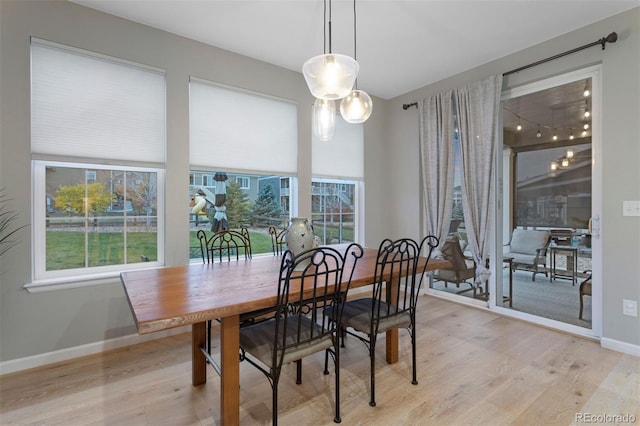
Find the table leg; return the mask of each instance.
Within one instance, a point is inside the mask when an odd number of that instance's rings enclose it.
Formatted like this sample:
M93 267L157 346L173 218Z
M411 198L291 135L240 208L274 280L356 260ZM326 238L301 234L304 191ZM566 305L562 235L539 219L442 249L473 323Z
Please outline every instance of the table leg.
M399 345L398 338L399 333L397 328L387 330L386 335L386 359L388 364L392 364L398 362L399 358L399 354L398 345Z
M200 348L204 347L206 338L206 322L192 324L192 385L195 386L201 385L206 383L206 360Z
M239 315L229 316L222 318L220 331L221 335L221 395L220 407L221 413L220 418L223 425L239 425L239 388L240 384L239 371Z
M387 330L386 335L386 360L388 364L398 363L399 358L399 351L398 347L399 343L399 337L398 328ZM386 291L387 301L395 306L398 301L397 292L400 278L395 273L387 283Z

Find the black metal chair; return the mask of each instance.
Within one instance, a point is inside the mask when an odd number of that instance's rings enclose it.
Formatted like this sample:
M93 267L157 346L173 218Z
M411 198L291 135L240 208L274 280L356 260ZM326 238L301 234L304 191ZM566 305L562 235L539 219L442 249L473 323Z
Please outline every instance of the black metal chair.
M239 231L231 230L224 230L214 233L208 238L204 230L199 230L196 235L199 240L203 262L210 263L217 261L221 262L224 260L229 261L233 259L239 260L241 253L246 260L252 258L251 244L249 232L245 227Z
M274 255L281 255L286 247L286 240L287 228L279 230L274 226L272 224L268 229L269 233L271 237L272 251Z
M214 233L209 238L204 230L199 230L196 235L200 243L201 252L203 263L223 262L224 261L239 260L241 253L245 259L251 259L252 254L251 247L251 243L248 229L243 228L239 231L231 230L224 230ZM207 352L210 356L207 360L220 374L220 368L211 357L212 339L212 320L207 320ZM243 315L240 319L242 325L255 322L255 317L264 314L265 312L254 312Z
M386 239L379 245L372 296L364 298L350 300L344 303L341 328L344 343L344 332L357 337L368 347L370 360L370 406L375 406L375 349L378 335L394 328L406 328L410 333L412 349L412 384L417 384L416 359L416 333L415 322L418 297L429 259L440 241L434 236L426 236L419 245L415 240L406 238L395 240ZM427 261L420 262L420 255L424 248Z
M240 329L240 342L241 358L253 365L267 377L272 387L272 417L273 425L277 425L278 401L278 388L282 366L291 362L296 362L307 356L324 350L333 357L335 368L335 413L334 422L339 423L341 419L340 414L339 338L335 328L340 326L340 313L343 305L336 303L347 293L357 260L363 256L362 247L355 243L350 245L344 253L330 247L315 248L294 256L289 250L284 253L281 264L277 294L276 316L272 319ZM324 306L336 306L334 321L329 321ZM329 374L326 362L324 374Z

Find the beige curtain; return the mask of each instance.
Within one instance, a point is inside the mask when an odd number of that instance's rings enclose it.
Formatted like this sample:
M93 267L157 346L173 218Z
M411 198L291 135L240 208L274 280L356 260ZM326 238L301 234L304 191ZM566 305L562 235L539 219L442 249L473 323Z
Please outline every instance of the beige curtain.
M447 91L418 102L420 122L420 148L422 171L424 210L425 212L423 226L426 235L436 235L443 243L448 233L451 219L453 198L454 172L454 148L453 144L454 132L454 124L452 110L452 91Z
M454 137L457 128L461 148L462 186L462 202L469 249L477 265L476 275L478 284L486 282L490 273L485 267L489 249L490 207L493 191L494 156L498 138L498 118L502 80L501 74L451 90L443 92L418 102L420 122L420 146L423 186L424 212L424 227L426 234L435 235L444 242L449 231L453 204L454 166Z
M485 266L489 250L489 233L491 225L490 210L494 187L493 183L495 150L498 142L498 127L500 107L500 96L502 84L502 75L497 75L478 82L474 82L454 90L454 98L461 149L462 175L462 201L465 225L468 239L468 248L471 252L477 265L476 282L480 284L487 281L489 273Z

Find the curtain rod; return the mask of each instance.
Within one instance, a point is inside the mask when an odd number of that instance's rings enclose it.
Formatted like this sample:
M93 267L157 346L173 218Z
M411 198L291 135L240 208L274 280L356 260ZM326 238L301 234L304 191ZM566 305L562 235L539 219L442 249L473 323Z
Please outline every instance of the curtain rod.
M503 77L529 68L530 68L556 59L591 47L597 45L601 45L603 50L605 50L606 43L615 43L617 40L617 33L612 31L609 35L591 43L581 46L547 58L538 61L503 73ZM418 106L417 102L407 104L403 104L402 107L405 110L413 106Z

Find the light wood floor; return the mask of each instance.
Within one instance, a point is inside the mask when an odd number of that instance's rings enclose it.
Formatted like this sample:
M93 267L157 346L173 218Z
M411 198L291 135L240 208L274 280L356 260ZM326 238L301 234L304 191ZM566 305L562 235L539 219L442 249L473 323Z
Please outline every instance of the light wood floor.
M384 340L379 341L377 369L377 408L368 406L369 364L365 347L353 338L347 340L347 348L342 351L342 424L393 425L461 425L468 424L490 425L577 424L576 413L596 415L632 415L640 423L640 362L638 358L603 349L597 343L429 296L423 296L418 315L418 386L412 385L409 338L405 330L400 332L401 360L390 367L384 361ZM219 425L219 377L209 368L208 384L198 387L191 386L190 334L184 334L0 377L0 425ZM303 385L295 385L295 367L287 366L280 384L279 421L286 425L333 425L333 376L322 375L323 354L304 359ZM271 391L267 380L250 365L241 362L241 424L246 425L269 424L271 416Z

